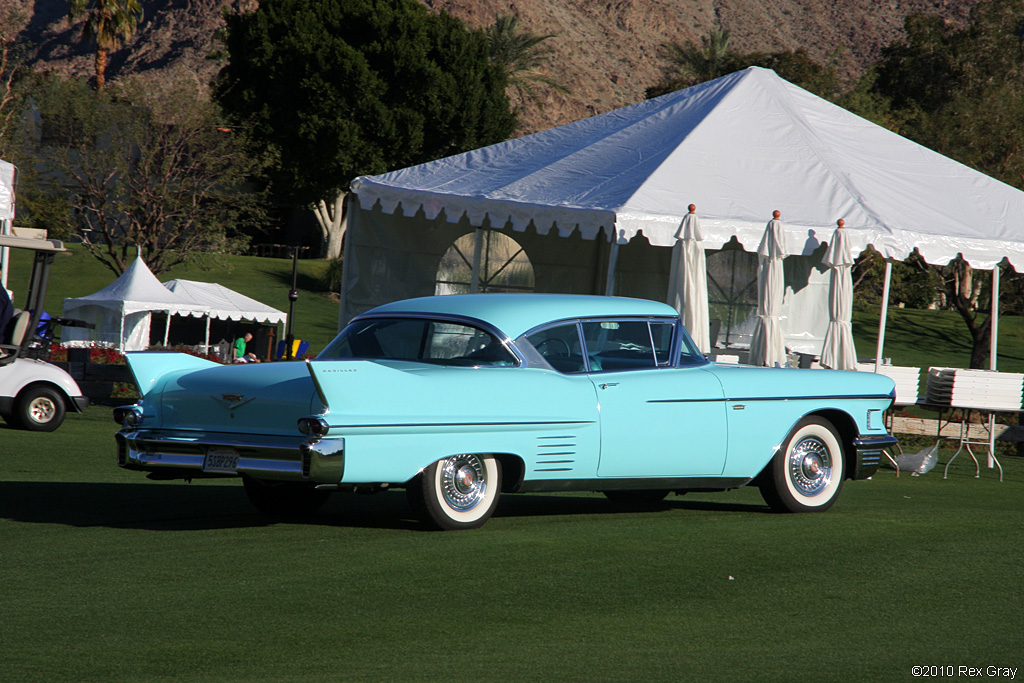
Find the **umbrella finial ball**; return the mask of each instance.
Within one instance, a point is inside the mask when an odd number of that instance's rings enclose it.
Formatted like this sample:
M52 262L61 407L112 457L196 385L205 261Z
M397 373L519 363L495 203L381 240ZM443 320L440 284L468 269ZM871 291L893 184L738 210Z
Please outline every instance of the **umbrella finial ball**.
M838 219L837 223L837 227L840 228L844 228L845 224L845 223L844 219Z
M688 212L692 214L696 212L695 211L696 208L694 204L689 204L688 208Z
M777 220L781 217L781 212L778 210L774 210L772 214L773 218L773 219Z

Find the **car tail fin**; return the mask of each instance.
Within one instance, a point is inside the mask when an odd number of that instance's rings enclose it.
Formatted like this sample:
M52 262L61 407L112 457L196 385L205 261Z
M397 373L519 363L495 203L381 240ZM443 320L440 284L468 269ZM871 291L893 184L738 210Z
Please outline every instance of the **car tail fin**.
M219 366L218 363L187 354L175 352L146 351L148 352L130 352L125 354L126 360L140 393L144 397L157 383L160 378L171 373L184 370L189 371Z
M312 362L308 359L305 360L306 367L309 373L320 401L326 410L330 411L330 406L328 402L326 394L317 378Z

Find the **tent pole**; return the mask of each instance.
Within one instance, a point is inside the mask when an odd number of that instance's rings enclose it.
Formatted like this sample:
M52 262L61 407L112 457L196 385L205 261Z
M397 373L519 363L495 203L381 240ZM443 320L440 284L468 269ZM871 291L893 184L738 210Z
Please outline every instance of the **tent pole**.
M169 346L169 329L171 317L171 312L169 309L166 313L165 331L164 342L163 344L165 349Z
M875 373L879 373L882 362L882 357L884 342L891 278L892 265L891 261L887 259L885 265L882 300L881 305L879 327L876 350Z
M605 296L612 296L614 292L615 280L615 270L616 270L619 246L614 227L612 229L612 240L610 249L605 289Z
M997 263L992 270L992 282L990 339L990 370L997 371L997 348L999 317L999 305L1000 271L999 266Z
M479 279L481 256L483 244L483 229L479 227L475 228L474 243L474 248L470 289L470 293L479 293Z
M210 352L210 346L209 344L210 336L211 316L208 314L206 317L206 321L204 343L204 352L209 355Z
M999 314L1000 269L998 263L993 267L992 276L991 310L990 339L990 370L997 371L997 349ZM994 413L989 413L989 445L987 461L987 466L990 470L994 465L994 450L995 432Z
M2 247L0 250L0 285L6 289L8 283L9 261L9 247ZM9 221L5 220L0 220L0 235L6 235L10 234Z

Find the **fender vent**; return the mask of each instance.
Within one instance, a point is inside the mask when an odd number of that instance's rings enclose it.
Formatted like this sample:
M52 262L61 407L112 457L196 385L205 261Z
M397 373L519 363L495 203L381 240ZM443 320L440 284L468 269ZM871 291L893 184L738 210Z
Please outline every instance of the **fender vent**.
M537 472L556 472L571 471L574 467L577 450L577 439L575 435L538 436L538 449L533 470Z

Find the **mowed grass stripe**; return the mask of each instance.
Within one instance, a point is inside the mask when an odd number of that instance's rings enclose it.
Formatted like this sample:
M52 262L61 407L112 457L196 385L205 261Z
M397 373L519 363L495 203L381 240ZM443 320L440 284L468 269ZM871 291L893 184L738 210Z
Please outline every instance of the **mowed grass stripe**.
M93 407L49 436L0 429L0 574L0 680L148 681L169 678L188 681L595 680L890 680L908 678L912 664L985 662L1017 667L1023 650L1021 565L1024 560L1024 462L1004 455L1005 482L983 467L980 480L959 458L944 482L940 468L920 478L883 471L869 481L847 483L835 508L821 515L770 515L755 489L672 497L652 512L623 512L597 494L508 496L484 529L462 533L420 532L401 493L334 496L323 513L307 523L272 523L251 510L237 481L156 482L116 468L109 410Z

